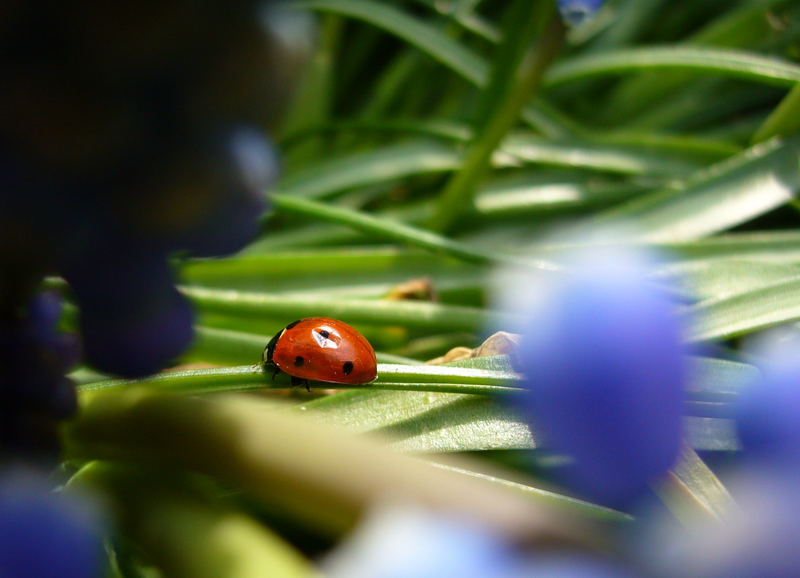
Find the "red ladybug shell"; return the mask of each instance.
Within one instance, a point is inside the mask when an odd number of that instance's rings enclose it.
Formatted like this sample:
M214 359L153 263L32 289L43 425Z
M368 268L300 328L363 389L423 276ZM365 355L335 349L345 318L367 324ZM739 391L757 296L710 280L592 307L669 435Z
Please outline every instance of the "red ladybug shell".
M267 364L271 363L289 375L299 379L348 384L358 384L370 382L377 377L377 362L375 352L365 337L352 327L341 321L320 317L313 317L300 320L290 324L266 347L264 360Z

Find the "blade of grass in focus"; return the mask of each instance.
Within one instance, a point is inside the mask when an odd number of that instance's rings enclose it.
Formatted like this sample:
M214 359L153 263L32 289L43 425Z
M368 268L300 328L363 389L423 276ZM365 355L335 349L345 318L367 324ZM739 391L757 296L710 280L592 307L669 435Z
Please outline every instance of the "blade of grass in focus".
M791 88L800 81L800 66L791 62L743 51L693 47L662 46L634 48L580 56L558 62L546 74L544 81L546 87L607 75L617 75L632 71L661 69L670 70L692 70L698 74L727 76L765 84Z
M725 230L759 216L792 200L796 191L800 188L800 136L783 141L776 139L755 146L732 158L697 173L676 189L663 190L630 202L605 214L605 218L622 218L632 222L642 233L642 238L653 241L680 241L708 235Z

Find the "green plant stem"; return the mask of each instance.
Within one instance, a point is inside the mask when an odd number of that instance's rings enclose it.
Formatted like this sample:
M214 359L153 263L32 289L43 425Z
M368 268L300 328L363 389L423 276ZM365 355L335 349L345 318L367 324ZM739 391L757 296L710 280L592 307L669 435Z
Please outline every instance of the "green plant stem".
M308 387L316 389L344 389L416 391L478 395L524 394L526 390L520 375L510 371L492 370L447 365L439 366L378 363L378 379L368 384L335 384L311 381ZM82 395L89 395L102 390L128 389L138 385L151 385L161 390L186 394L215 393L255 390L284 390L292 387L289 376L281 373L274 376L265 372L261 364L164 372L139 380L114 379L82 384L79 389ZM695 380L687 387L687 403L718 404L718 408L708 407L712 410L725 410L735 400L739 389L744 385L757 379L757 372L753 366L710 358L689 358Z
M771 113L759 128L754 135L751 142L755 144L765 141L775 136L789 136L800 131L800 83L798 83Z
M519 376L511 372L442 366L386 364L378 364L379 377L375 382L365 385L332 384L323 382L309 382L310 387L325 389L367 388L389 390L432 391L482 395L519 392ZM274 377L264 371L260 364L242 366L163 372L148 378L137 380L116 379L84 384L78 389L82 392L89 392L148 384L166 390L191 394L201 393L248 390L283 389L291 387L289 376L280 373Z
M534 94L549 64L559 51L563 41L565 32L560 17L553 13L541 39L525 58L520 67L519 78L503 104L497 106L486 124L484 131L470 149L463 166L448 182L441 194L438 206L434 214L427 224L430 229L437 231L448 231L472 205L476 187L487 172L490 166L492 155L512 127L518 122L521 113Z

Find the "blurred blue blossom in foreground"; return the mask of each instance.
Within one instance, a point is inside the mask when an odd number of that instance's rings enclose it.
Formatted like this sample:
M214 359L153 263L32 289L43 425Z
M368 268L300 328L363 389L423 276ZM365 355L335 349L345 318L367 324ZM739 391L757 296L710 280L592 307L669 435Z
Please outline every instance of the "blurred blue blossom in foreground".
M519 569L510 574L506 578L527 578L540 576L550 578L634 578L635 575L630 573L627 569L623 569L603 560L594 559L584 553L566 551L562 552L545 553L533 556L521 563Z
M76 336L58 332L56 326L61 310L59 297L52 293L42 293L30 301L23 319L0 320L0 458L11 455L18 456L30 452L55 454L53 426L46 427L49 417L67 417L75 411L78 404L73 386L63 373L78 361L78 346Z
M0 575L4 578L49 578L57 576L67 578L90 578L100 576L103 565L100 519L95 505L74 495L59 494L50 491L44 479L28 473L14 472L0 475Z
M0 247L0 344L9 349L0 372L0 456L25 443L29 448L52 445L33 440L54 440L55 422L75 410L75 393L64 375L72 360L54 335L40 336L35 295L47 275L62 276L69 285L68 297L77 307L85 362L106 373L138 378L160 370L188 347L192 338L193 311L176 287L168 260L177 253L203 257L226 255L239 250L256 235L266 203L265 192L277 177L279 161L265 134L275 127L289 98L310 43L295 36L314 33L301 14L293 17L297 25L286 30L286 10L254 0L231 3L216 0L195 5L170 1L144 6L137 2L91 3L47 2L45 8L18 0L8 2L0 44L4 88L0 93Z
M579 25L596 12L603 4L605 0L558 0L558 7L563 19L567 24L574 25Z
M718 519L705 519L687 527L676 527L673 520L666 521L661 534L657 536L658 548L650 547L640 554L658 576L690 576L698 578L780 578L797 576L800 565L800 549L797 544L800 533L800 496L797 490L800 479L796 470L762 465L758 468L742 467L725 482L736 502Z
M514 566L510 548L498 537L463 520L440 517L414 506L402 507L385 507L374 510L361 524L352 536L325 559L322 565L323 573L330 578L464 578L506 575Z
M582 249L565 258L565 272L534 275L517 282L512 300L523 322L519 361L531 393L523 399L523 408L550 448L573 458L563 473L568 484L591 499L619 507L629 505L646 493L649 483L664 475L677 458L681 442L683 401L686 370L681 343L681 328L670 301L644 278L655 262L652 255L628 249Z
M768 333L750 347L761 372L762 379L752 383L740 395L737 405L736 419L738 434L746 457L753 459L778 463L800 469L800 336L790 331L776 330Z
M629 574L584 554L572 552L546 552L530 557L514 549L499 536L469 521L423 510L416 506L384 506L373 510L351 536L322 561L322 572L329 578L521 578L531 576L547 576L551 578L624 578Z

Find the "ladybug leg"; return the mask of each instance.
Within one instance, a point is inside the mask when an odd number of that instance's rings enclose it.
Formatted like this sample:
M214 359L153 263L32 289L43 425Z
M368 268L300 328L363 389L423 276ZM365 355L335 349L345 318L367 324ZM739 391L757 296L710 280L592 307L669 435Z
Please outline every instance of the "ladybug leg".
M272 374L271 378L274 383L275 378L278 373L280 373L280 369L276 366L272 373Z
M309 393L310 389L308 384L308 380L292 376L291 379L291 385L294 386L304 385Z

